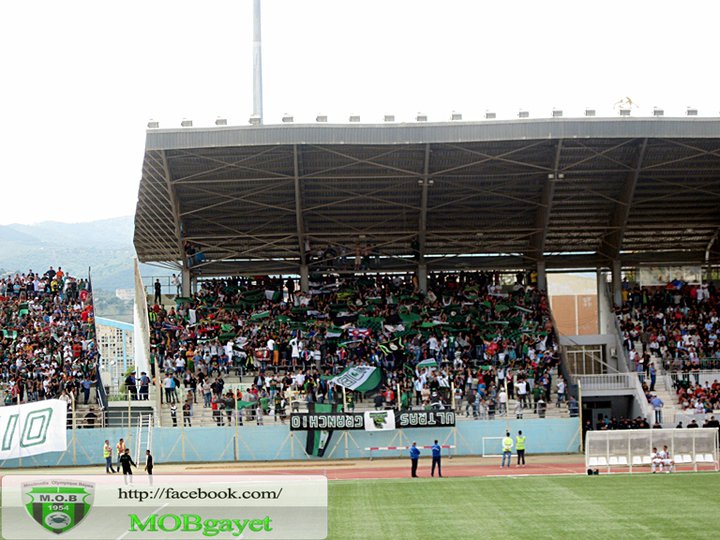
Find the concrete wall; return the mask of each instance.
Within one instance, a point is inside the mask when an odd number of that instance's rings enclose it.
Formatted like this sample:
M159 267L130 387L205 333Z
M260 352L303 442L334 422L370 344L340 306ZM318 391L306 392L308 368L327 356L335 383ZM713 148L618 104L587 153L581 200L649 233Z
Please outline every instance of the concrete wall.
M323 459L305 455L306 432L291 432L286 425L253 426L239 427L156 428L153 432L152 451L157 464L173 462L204 462L293 460L322 461L327 459L368 458L370 453L364 448L374 446L401 446L416 441L420 445L429 445L437 438L441 444L457 445L452 455L477 455L483 453L483 437L502 437L508 428L513 436L521 429L527 437L528 453L570 453L579 451L579 419L562 419L549 418L522 420L460 421L455 428L419 428L381 432L351 431L335 431ZM119 438L123 437L135 458L134 432L125 428L108 428L104 429L80 429L67 432L69 450L16 460L0 462L2 468L86 465L103 465L102 449L104 440L108 439L114 447ZM486 440L486 453L497 453L498 440ZM388 457L406 454L398 452L383 452L374 454Z
M556 322L559 334L571 336L598 334L598 314L597 295L579 294L577 295L555 295L551 296L551 306L554 318Z

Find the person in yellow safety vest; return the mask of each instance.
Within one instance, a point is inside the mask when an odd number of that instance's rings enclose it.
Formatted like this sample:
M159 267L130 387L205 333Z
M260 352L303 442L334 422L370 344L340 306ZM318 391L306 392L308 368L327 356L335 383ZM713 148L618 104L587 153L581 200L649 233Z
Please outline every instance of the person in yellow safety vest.
M517 464L518 468L519 466L525 467L525 460L526 436L523 435L522 431L519 431L516 437Z
M108 474L116 472L112 464L112 449L109 443L109 440L105 440L103 450L103 456L105 460L106 466L106 473Z
M506 435L502 441L502 451L503 449L501 468L503 468L507 462L507 467L511 467L511 459L512 451L514 443L512 438L510 437L510 433L506 431Z

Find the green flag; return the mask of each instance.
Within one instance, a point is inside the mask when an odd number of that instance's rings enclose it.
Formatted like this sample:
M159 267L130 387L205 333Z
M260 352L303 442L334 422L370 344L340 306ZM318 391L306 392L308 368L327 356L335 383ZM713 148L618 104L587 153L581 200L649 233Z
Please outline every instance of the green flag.
M382 372L378 368L371 366L357 366L346 368L341 374L331 380L332 383L347 388L347 389L362 392L368 392L376 389L380 384L382 380Z
M236 400L236 406L237 410L242 410L242 409L255 406L257 402L251 401Z
M432 359L426 359L428 360L424 360L417 364L417 368L419 369L428 368L437 368L438 366L436 360Z

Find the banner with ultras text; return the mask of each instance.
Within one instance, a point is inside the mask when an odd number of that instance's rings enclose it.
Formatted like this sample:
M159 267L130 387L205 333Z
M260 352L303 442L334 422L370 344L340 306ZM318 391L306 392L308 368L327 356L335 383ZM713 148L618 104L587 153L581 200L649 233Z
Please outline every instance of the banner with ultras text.
M368 411L361 413L293 413L290 417L290 429L294 431L323 430L356 430L381 431L395 429L432 427L454 427L456 421L455 412L450 410L420 411L401 411L386 410L382 411Z
M323 539L327 537L327 477L313 475L257 476L169 475L151 476L138 474L133 477L114 475L24 475L4 476L2 480L2 537L9 540L57 538L70 539L163 539L194 538Z

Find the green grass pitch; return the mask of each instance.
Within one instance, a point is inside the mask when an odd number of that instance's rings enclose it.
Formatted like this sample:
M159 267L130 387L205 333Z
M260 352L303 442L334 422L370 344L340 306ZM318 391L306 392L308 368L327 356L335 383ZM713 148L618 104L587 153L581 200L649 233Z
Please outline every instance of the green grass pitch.
M425 539L592 539L639 538L694 539L717 538L720 521L720 473L681 473L677 474L639 474L631 475L506 477L338 481L329 483L329 538L335 540L366 539L420 540Z

